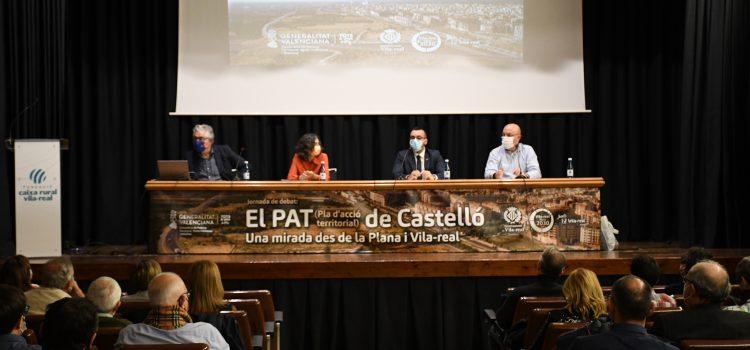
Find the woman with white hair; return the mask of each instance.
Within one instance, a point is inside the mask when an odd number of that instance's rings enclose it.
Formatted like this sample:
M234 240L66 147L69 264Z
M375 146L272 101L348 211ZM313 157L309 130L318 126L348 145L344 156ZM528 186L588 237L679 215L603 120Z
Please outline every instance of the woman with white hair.
M195 180L235 180L236 175L245 171L245 159L238 155L227 145L218 145L214 144L214 132L211 126L204 124L199 124L194 126L193 131L193 149L184 154L185 159L188 160L189 170L191 173L191 178ZM237 170L237 173L233 172L233 168Z

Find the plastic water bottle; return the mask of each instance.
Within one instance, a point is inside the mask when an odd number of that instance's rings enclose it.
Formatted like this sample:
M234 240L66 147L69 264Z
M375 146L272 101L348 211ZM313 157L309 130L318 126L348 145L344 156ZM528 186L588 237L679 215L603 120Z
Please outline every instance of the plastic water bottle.
M326 165L324 161L321 162L320 178L321 181L326 181L327 178Z
M574 173L573 160L572 158L568 158L567 165L566 173L568 178L572 178L574 177Z
M446 180L450 180L451 178L451 174L449 162L449 159L445 159L445 163L444 178Z
M244 162L245 168L242 176L243 180L248 181L250 180L250 171L249 162L247 161Z

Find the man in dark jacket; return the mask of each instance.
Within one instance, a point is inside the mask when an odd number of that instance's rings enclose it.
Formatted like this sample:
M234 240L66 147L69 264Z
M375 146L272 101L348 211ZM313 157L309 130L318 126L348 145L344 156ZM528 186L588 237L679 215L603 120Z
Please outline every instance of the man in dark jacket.
M615 324L610 331L595 335L578 337L574 339L570 349L593 350L601 349L606 350L632 349L655 350L677 350L677 348L647 333L645 326L645 321L653 306L651 300L651 287L637 276L628 275L619 279L614 283L611 295L607 303L608 311ZM569 349L564 344L565 339L561 336L557 343L557 348L561 350Z
M750 314L743 312L722 310L722 304L729 294L731 288L728 273L719 263L709 260L695 264L686 275L683 294L686 301L687 311L665 313L655 316L652 333L676 343L686 339L750 339Z
M204 124L198 124L193 129L193 150L185 152L184 157L188 162L191 178L195 180L233 180L240 175L234 173L234 169L242 173L245 169L245 159L238 155L227 145L214 145L214 133L211 126Z
M423 128L416 126L410 131L410 148L398 152L393 167L393 173L394 179L401 180L432 180L443 179L445 168L445 162L439 151L427 148L428 140L426 132Z

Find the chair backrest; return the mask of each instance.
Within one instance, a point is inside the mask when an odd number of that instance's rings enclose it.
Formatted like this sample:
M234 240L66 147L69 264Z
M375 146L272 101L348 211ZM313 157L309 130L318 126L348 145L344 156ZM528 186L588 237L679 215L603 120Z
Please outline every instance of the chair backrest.
M113 350L121 329L123 329L119 327L101 327L103 328L98 328L96 336L94 340L94 344L98 350Z
M546 332L544 336L544 341L542 346L542 350L553 350L556 346L556 342L558 337L563 334L570 331L579 329L585 326L587 324L584 322L577 323L550 323L547 328Z
M134 323L139 323L143 321L148 313L151 307L150 302L145 300L122 300L121 306L118 310L118 315Z
M533 297L527 296L519 298L514 315L513 322L514 324L522 319L527 319L529 312L536 308L553 308L555 309L564 307L567 303L563 297L557 296Z
M26 341L27 344L32 345L37 345L38 343L37 336L36 338L36 333L31 329L26 329L22 334L22 336Z
M240 333L246 345L247 350L253 350L253 335L250 325L248 317L246 312L241 310L242 311L220 311L220 315L228 315L234 317L237 321L240 329Z
M155 344L133 345L122 345L119 349L126 350L209 350L209 345L201 343L190 343L188 344Z
M525 349L531 348L536 337L548 316L549 312L556 309L550 308L535 308L528 314L527 323L527 327L524 336L523 344Z
M683 350L750 350L750 340L685 340L681 342L680 347Z
M42 324L44 320L44 315L29 314L25 317L27 329L33 330L33 331L38 337L41 333Z
M655 308L652 313L647 316L645 323L645 328L650 329L651 329L653 325L654 319L657 315L665 313L676 312L682 311L682 307L678 306L674 306L672 307L667 307Z
M252 333L252 334L261 335L265 334L265 320L260 301L256 299L230 299L226 300L238 310L245 311L247 315Z
M261 304L262 309L266 322L275 320L275 308L271 292L267 290L237 290L233 291L225 291L224 295L224 299L257 299Z

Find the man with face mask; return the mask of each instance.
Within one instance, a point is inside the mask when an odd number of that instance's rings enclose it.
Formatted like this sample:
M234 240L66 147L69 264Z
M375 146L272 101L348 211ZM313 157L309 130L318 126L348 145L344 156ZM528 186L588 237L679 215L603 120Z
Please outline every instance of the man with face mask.
M239 174L245 171L245 160L234 152L226 145L214 145L214 133L211 126L204 124L194 125L193 132L193 150L185 152L184 156L188 163L192 179L197 180L235 180L235 174L232 170L236 168Z
M520 143L521 137L521 128L516 124L512 123L506 125L503 129L503 133L501 139L502 144L490 152L485 169L484 176L487 179L539 178L541 178L541 173L536 153L532 147L528 145Z
M394 179L401 180L433 180L442 179L445 171L445 163L442 156L438 150L427 149L428 139L425 131L422 127L415 126L410 133L410 148L398 152L393 167L393 173Z

